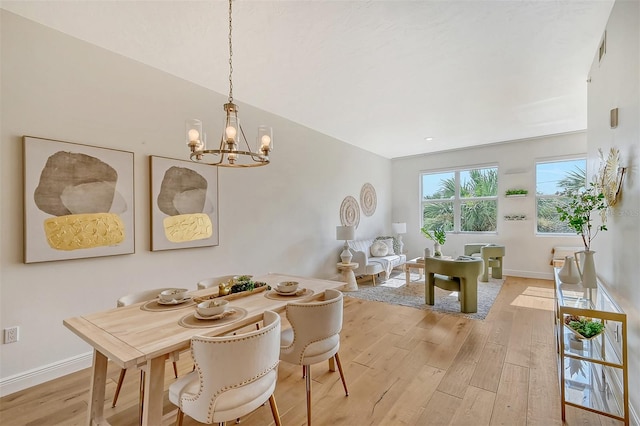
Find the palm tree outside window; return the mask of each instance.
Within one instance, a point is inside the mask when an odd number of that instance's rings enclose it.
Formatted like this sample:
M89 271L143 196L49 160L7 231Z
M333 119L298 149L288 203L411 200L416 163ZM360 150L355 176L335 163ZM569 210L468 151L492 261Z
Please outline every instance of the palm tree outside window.
M423 221L422 225L432 229L442 226L448 232L479 232L484 233L497 231L497 207L498 171L497 167L484 167L486 168L467 169L421 174L421 186Z

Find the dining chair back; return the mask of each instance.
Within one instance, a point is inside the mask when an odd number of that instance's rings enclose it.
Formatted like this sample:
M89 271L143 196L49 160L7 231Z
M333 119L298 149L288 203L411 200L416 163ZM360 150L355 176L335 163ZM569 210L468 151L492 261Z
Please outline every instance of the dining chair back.
M255 410L269 400L276 426L281 424L274 396L277 379L277 368L279 363L281 320L278 314L266 310L263 315L263 328L247 333L217 337L195 336L191 339L191 351L196 367L194 371L182 377L169 387L169 400L179 408L176 424L181 425L184 413L199 422L210 424L235 420Z
M303 375L306 380L307 408L307 423L311 426L311 365L329 360L330 370L334 371L333 360L337 364L346 396L349 395L344 375L338 353L340 345L340 333L343 321L343 295L339 290L327 289L324 294L324 300L308 302L291 302L286 305L286 315L291 327L281 333L280 359L286 362L303 366Z
M218 276L209 278L202 280L197 283L197 289L199 290L213 287L217 286L222 283L226 283L227 282L234 277L239 275L225 275L223 276Z
M151 289L130 294L123 296L117 300L117 308L128 306L134 304L151 300L157 297L162 291L170 289L171 288L158 288L154 289ZM118 381L112 403L112 407L115 407L125 378L127 369L121 369ZM140 394L139 409L141 414L142 408L142 402L144 395L144 370L141 370L140 379ZM175 361L173 362L174 377L178 378L177 365Z

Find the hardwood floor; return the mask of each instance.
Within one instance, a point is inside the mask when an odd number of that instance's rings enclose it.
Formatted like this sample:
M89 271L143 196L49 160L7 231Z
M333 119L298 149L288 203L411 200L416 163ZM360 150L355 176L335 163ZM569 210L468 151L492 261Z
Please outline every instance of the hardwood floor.
M345 297L345 311L340 354L350 394L345 398L338 372L328 372L327 363L312 366L313 424L322 425L561 425L555 342L553 335L553 294L551 281L508 277L485 321ZM87 369L0 399L0 421L1 425L74 425L85 424L90 373ZM283 425L306 425L305 388L300 367L281 363L276 398ZM120 368L110 365L105 413L112 425L137 426L139 374L135 371L128 372L116 409L110 406ZM622 423L606 417L568 407L567 425L618 425ZM245 426L274 424L268 404L242 419ZM178 364L181 375L191 371L192 363L188 356L183 356ZM166 388L173 382L172 369L167 367ZM165 414L176 408L169 403L165 392ZM174 424L175 414L167 414L165 424ZM185 426L201 424L185 416Z

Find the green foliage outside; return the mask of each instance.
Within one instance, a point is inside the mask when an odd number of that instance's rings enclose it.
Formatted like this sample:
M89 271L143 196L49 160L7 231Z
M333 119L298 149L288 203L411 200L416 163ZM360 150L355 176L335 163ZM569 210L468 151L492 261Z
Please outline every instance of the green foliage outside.
M565 177L558 182L558 186L562 189L552 196L545 197L538 193L537 204L537 231L541 233L551 233L566 234L575 232L567 222L560 218L560 210L569 204L571 200L571 195L585 190L586 176L586 169L578 168L567 173Z
M464 199L497 196L498 176L497 169L477 169L469 171L469 179L461 183L460 191L461 205L461 230L468 232L478 232L495 231L497 224L497 200L466 200ZM424 200L435 200L423 206L423 217L424 229L431 230L441 228L447 231L454 231L454 204L451 200L455 198L456 190L455 178L441 180L439 189L431 196L425 196Z

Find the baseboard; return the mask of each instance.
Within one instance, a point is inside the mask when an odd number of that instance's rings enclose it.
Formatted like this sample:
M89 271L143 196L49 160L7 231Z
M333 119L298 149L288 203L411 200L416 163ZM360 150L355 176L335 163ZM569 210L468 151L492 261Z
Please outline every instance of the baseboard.
M547 273L542 272L524 271L517 270L503 269L503 275L510 276L526 278L544 279L549 280L554 280L553 272L551 271Z
M93 353L89 352L50 364L8 377L0 379L0 398L8 395L75 372L92 366L93 358Z

